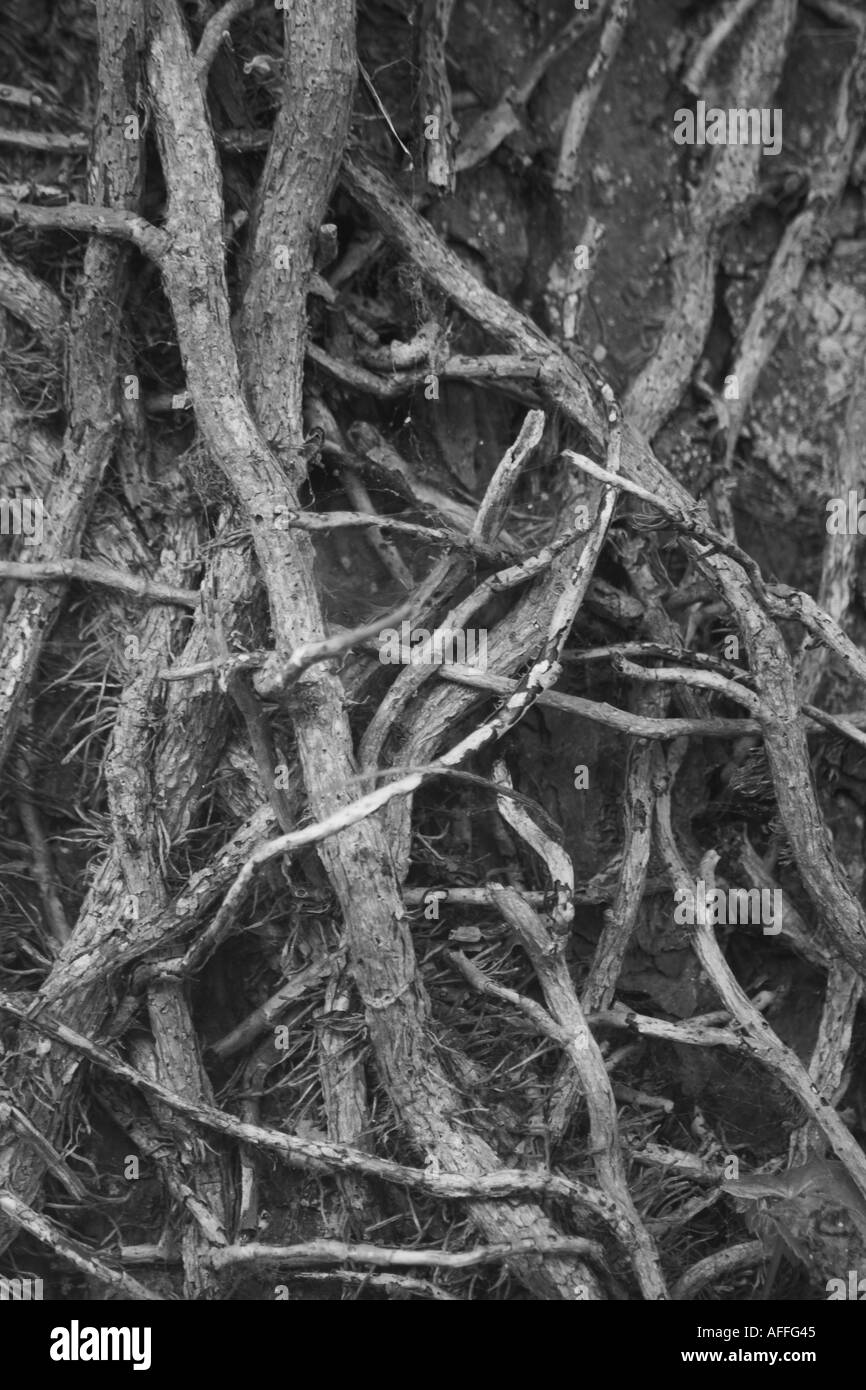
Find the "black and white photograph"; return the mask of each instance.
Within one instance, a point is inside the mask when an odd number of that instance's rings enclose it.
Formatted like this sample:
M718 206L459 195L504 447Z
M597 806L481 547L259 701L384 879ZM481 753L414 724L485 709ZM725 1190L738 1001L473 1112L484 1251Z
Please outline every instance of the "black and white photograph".
M265 1359L319 1330L286 1303L570 1302L606 1305L576 1317L613 1365L640 1374L718 1363L805 1364L831 1378L858 1315L826 1304L866 1302L866 210L866 3L848 0L0 0L0 1336L51 1381L100 1373L265 1375ZM402 1324L390 1322L381 1346L397 1352Z

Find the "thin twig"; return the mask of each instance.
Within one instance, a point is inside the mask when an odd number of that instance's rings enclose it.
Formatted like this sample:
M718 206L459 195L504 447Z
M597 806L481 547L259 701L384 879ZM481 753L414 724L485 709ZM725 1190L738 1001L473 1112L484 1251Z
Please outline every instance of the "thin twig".
M574 188L578 175L578 160L584 137L610 67L617 52L631 13L632 0L612 0L612 6L600 38L598 50L591 63L582 87L573 100L565 123L553 185L558 194L567 194Z
M117 590L137 599L157 604L177 605L195 609L199 602L199 592L175 587L120 571L105 564L73 558L61 560L43 560L31 563L0 561L0 578L29 583L75 580Z
M253 8L255 0L225 0L224 4L209 19L202 33L195 56L195 69L199 82L206 84L209 71L223 41L230 36L230 26L238 16Z
M209 1258L216 1269L249 1265L258 1266L278 1263L288 1269L313 1265L367 1264L387 1268L412 1268L418 1266L447 1270L473 1268L530 1254L539 1256L578 1255L592 1259L598 1265L605 1266L604 1249L599 1243L585 1238L569 1237L541 1243L529 1239L521 1245L494 1244L464 1251L381 1247L368 1243L353 1244L322 1239L290 1246L271 1246L256 1242L213 1250Z

